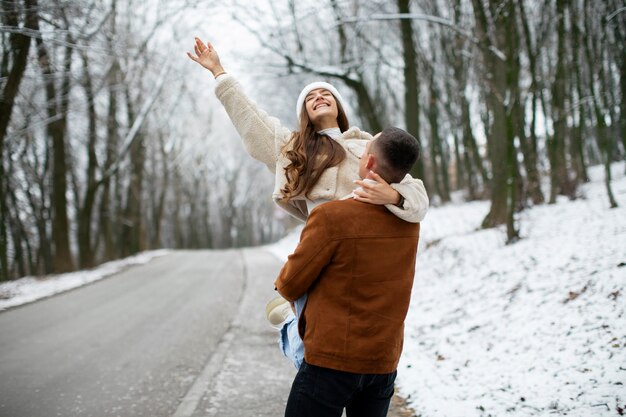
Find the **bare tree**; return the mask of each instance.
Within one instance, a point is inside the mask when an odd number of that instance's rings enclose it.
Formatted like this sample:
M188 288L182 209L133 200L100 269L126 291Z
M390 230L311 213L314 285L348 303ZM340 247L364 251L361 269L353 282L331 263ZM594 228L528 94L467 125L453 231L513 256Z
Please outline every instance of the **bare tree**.
M515 14L512 1L500 8L498 2L491 1L485 6L482 0L472 0L477 31L481 40L481 52L485 78L482 83L489 113L487 132L489 155L492 171L491 202L490 211L483 222L483 227L490 227L500 224L507 224L508 241L516 241L518 232L515 227L513 216L516 205L516 164L514 138L516 133L513 124L512 114L515 92L511 90L516 82L514 57L510 55L501 56L493 52L505 50L510 53L515 35Z
M558 193L571 197L575 196L575 185L571 180L567 171L565 153L567 137L567 114L565 106L568 99L566 95L569 89L568 80L566 76L569 55L566 51L566 11L569 0L556 0L557 38L557 60L555 78L552 88L552 103L554 133L548 141L548 152L551 168L550 174L551 186L549 202L555 204Z
M33 30L37 24L37 0L25 0L24 2L8 1L0 3L0 13L2 17L2 24L9 27L20 28L20 23L23 31L17 31L8 35L8 39L6 39L3 32L2 41L3 50L8 52L2 54L2 60L0 64L0 74L2 94L0 98L0 281L9 279L9 270L7 224L9 219L7 198L10 193L6 182L7 172L4 165L5 157L5 139L17 94L25 71L31 43L31 38L27 30ZM24 13L19 13L21 8Z
M56 71L52 63L52 57L40 31L39 22L43 19L40 14L35 28L36 36L38 62L41 69L46 96L46 107L47 115L50 121L46 126L46 134L52 142L52 211L53 215L52 223L53 263L54 272L65 272L73 270L74 264L70 247L67 193L68 168L66 135L67 131L67 118L70 96L70 79L72 60L71 36L66 25L63 29L67 32L66 39L66 45L63 49L61 71ZM61 7L60 14L66 13Z
M420 109L419 104L420 88L417 63L417 47L411 19L401 19L400 22L402 38L402 48L404 67L404 120L407 131L417 138L421 146L422 144L420 130ZM397 0L398 12L402 14L410 14L410 0ZM422 162L418 161L415 166L413 174L418 178L425 179L425 174L424 167Z
M618 206L611 187L611 164L613 155L614 143L608 132L607 124L604 113L608 106L601 102L603 95L597 91L597 84L606 92L606 83L603 65L602 48L598 47L603 43L603 30L595 28L593 20L594 13L593 8L595 6L584 0L584 13L585 31L587 35L585 45L585 55L589 63L595 62L598 63L598 83L593 78L593 71L588 71L589 77L588 84L591 95L591 106L593 114L595 118L597 139L600 148L604 154L603 157L605 176L605 185L611 209ZM596 51L599 55L595 55L592 51Z
M539 161L537 128L538 110L539 101L544 102L538 98L543 96L543 90L541 84L541 79L539 75L538 62L539 47L537 37L533 37L529 26L525 3L523 0L518 2L519 12L519 22L529 64L528 70L531 80L530 91L529 91L531 103L531 119L528 127L529 133L528 137L522 132L520 132L520 144L524 157L524 165L527 177L527 188L530 198L534 204L539 204L543 203L545 199L541 187L541 180L538 165ZM523 130L525 128L524 123L519 123L519 128Z

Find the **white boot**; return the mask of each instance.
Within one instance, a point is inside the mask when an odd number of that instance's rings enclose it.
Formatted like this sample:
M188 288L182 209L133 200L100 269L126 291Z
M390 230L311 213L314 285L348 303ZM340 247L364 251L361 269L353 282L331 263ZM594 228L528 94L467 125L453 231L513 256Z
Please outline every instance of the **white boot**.
M292 315L293 315L293 311L290 304L287 300L282 297L278 297L271 300L266 306L266 315L267 319L274 328L279 329L281 328L283 323Z

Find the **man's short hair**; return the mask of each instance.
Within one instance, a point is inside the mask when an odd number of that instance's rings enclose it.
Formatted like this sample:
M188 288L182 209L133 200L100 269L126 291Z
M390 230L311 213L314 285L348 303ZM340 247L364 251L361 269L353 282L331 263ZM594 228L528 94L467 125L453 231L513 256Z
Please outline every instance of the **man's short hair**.
M373 142L370 148L370 153L374 154L377 158L377 173L389 183L399 183L411 169L421 154L419 144L416 138L404 130L396 127L389 127L384 129Z

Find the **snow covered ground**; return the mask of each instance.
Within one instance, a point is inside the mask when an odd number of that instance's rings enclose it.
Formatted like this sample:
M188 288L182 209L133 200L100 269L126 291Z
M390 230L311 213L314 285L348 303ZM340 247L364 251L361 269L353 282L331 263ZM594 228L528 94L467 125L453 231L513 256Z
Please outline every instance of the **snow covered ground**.
M613 192L621 207L609 210L601 168L592 170L593 181L581 189L584 197L573 202L563 199L556 204L539 206L524 212L520 217L522 240L513 245L505 245L504 232L497 230L476 230L489 207L483 202L432 209L424 220L411 308L407 319L405 348L399 371L399 387L415 410L424 417L514 416L564 415L586 417L623 415L626 404L626 195L625 166L614 164Z
M554 205L537 206L522 213L519 218L522 240L512 245L505 245L504 229L479 230L479 225L490 207L487 202L457 204L431 209L422 225L416 277L405 333L405 345L398 373L398 389L420 417L554 416L563 415L580 417L617 416L626 414L626 203L626 183L624 163L613 165L613 191L621 207L609 210L601 167L591 169L593 181L582 188L583 198L573 201L561 199ZM285 258L298 243L296 232L269 249Z
M505 232L501 229L480 230L479 226L489 208L488 202L452 204L430 210L422 225L416 277L405 333L406 339L397 382L399 390L420 417L556 416L593 417L626 415L626 397L626 182L624 162L613 165L613 191L621 207L609 210L601 167L591 169L592 182L582 187L583 198L573 201L561 199L554 205L543 205L524 211L519 217L522 240L513 245L505 245ZM132 264L143 263L167 251L144 252L135 257L108 263L96 269L40 279L30 277L0 285L0 310L34 300L102 278ZM284 260L297 245L300 227L281 241L265 247Z

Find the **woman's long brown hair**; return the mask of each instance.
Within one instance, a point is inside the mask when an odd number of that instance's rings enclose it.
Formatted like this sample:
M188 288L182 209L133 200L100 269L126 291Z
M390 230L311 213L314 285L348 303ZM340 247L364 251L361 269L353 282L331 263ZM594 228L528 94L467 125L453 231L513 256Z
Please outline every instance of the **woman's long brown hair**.
M293 132L290 140L283 149L285 156L290 160L290 164L284 168L287 181L285 187L281 190L284 196L284 200L288 201L294 197L303 195L308 198L308 194L315 185L324 171L328 168L335 166L342 162L346 156L346 151L340 144L326 135L319 135L310 121L304 105L301 110L299 131ZM336 99L338 111L337 121L341 132L345 131L350 127L344 110Z

